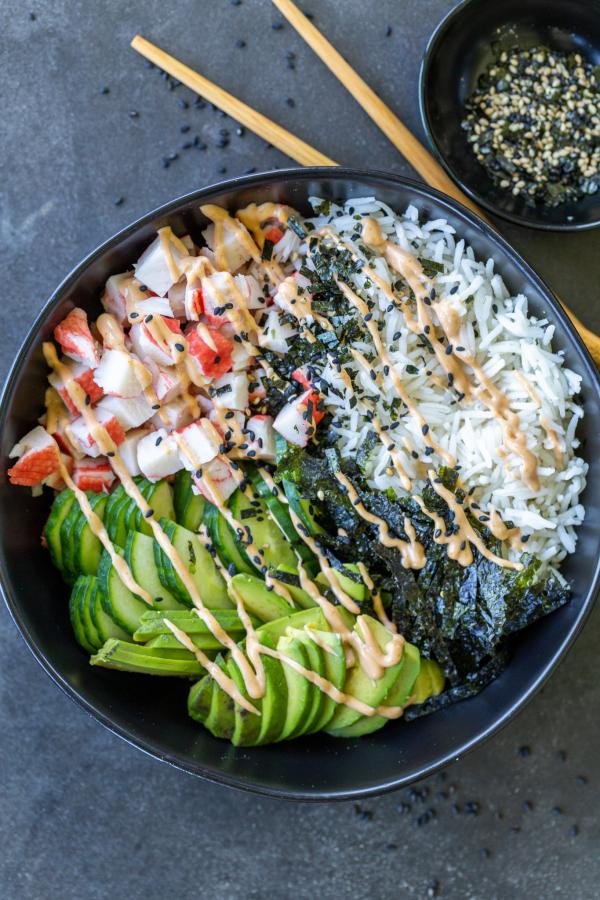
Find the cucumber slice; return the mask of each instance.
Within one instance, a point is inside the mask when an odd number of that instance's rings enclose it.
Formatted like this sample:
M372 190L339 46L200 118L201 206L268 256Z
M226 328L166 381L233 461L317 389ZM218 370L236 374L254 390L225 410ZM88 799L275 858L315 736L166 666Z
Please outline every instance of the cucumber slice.
M103 548L99 539L93 532L88 523L83 511L79 510L79 515L74 523L71 538L74 546L73 557L76 573L86 575L93 575L97 573L101 553ZM87 496L92 509L99 518L103 520L105 509L108 499L106 494L88 492Z
M170 485L165 479L154 483L142 478L136 479L138 488L153 511L153 517L157 520L164 518L173 520L175 516L172 490ZM136 530L151 537L152 534L151 527L140 509L134 501L130 500L129 507L126 513L126 524L128 531Z
M125 521L125 512L131 502L122 485L119 485L108 498L107 505L105 509L104 522L108 535L113 544L121 547L125 545L127 537L127 529Z
M181 470L175 478L174 491L174 506L176 522L192 532L197 532L203 519L206 502L202 496L194 494L192 490L192 480L190 474L185 470Z
M152 648L115 639L110 639L103 646L90 660L91 665L131 672L161 676L198 677L204 673L204 669L191 653L187 652L187 657L183 655L172 657L166 656L160 649Z
M81 512L79 505L76 501L70 508L60 527L60 542L62 554L62 562L63 574L65 578L69 583L73 583L78 575L77 566L75 557L76 545L76 533L75 528Z
M149 608L148 604L129 590L122 582L113 564L108 552L104 551L101 557L98 573L98 579L103 609L127 634L132 635L139 625L142 616Z
M102 598L97 579L95 579L96 583L96 588L93 599L90 603L90 612L92 621L100 638L101 644L105 643L109 638L116 638L122 640L128 640L129 636L127 632L120 628L106 612L102 604Z
M159 577L159 572L155 560L155 554L154 550L155 542L153 538L135 531L129 534L125 548L124 557L136 582L154 598L154 603L162 609L180 609L184 606L165 588Z
M67 489L57 495L53 502L49 517L44 528L44 534L54 566L61 571L63 567L62 548L60 538L60 531L63 522L68 515L73 503L75 503L75 496L71 490Z
M209 532L212 541L222 563L227 567L233 566L236 572L258 575L258 570L250 561L245 553L239 546L239 541L238 537L215 507L207 503L205 509L204 522Z
M91 610L96 591L97 579L89 576L80 576L76 581L81 583L79 594L79 606L80 620L87 638L88 644L96 650L102 646L103 642L96 628L92 617Z
M81 583L76 582L72 589L69 602L69 614L71 625L77 641L83 649L90 653L94 653L96 649L89 641L82 622L81 615L81 607L80 603L81 597L84 587Z
M218 571L210 554L197 535L182 526L167 520L161 520L160 524L176 552L185 565L193 583L204 605L211 609L232 609L235 605L229 597L226 584ZM192 606L192 599L171 562L158 543L154 541L154 553L161 579L177 599L188 608Z

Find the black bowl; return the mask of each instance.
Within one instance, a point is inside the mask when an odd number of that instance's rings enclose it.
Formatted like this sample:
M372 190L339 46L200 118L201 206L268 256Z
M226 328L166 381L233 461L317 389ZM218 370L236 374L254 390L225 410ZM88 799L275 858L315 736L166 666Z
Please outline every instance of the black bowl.
M420 110L425 129L433 148L450 177L481 206L515 223L545 230L584 230L600 225L600 191L575 203L567 203L552 207L527 205L523 199L497 187L477 160L461 126L465 113L465 102L476 87L479 77L493 60L492 42L498 42L504 50L517 46L527 48L542 44L563 52L577 51L593 64L600 65L600 0L464 0L442 20L428 43L420 73Z
M545 285L504 240L467 211L433 189L395 176L321 167L245 177L193 193L152 212L102 245L74 270L52 296L32 328L10 373L0 406L1 473L0 478L0 577L10 612L34 655L61 688L115 733L146 752L194 774L240 788L295 799L340 799L363 796L403 786L454 760L492 734L527 702L548 676L574 640L590 610L600 575L600 433L595 424L600 416L600 383L598 374L569 321ZM564 573L573 582L573 601L514 639L512 660L507 670L478 696L432 716L408 724L392 723L376 734L354 741L338 741L323 736L257 749L237 749L213 738L186 715L187 684L168 679L153 679L92 668L73 638L67 614L67 591L39 539L51 498L32 498L28 490L8 486L5 475L9 448L39 417L47 377L40 346L75 302L97 315L101 288L107 276L128 267L160 226L170 223L179 234L188 231L197 236L205 224L199 209L200 202L222 203L234 209L251 201L278 200L307 211L307 197L312 194L338 199L373 193L399 211L414 202L426 217L448 219L483 259L493 256L512 293L527 292L533 310L556 323L556 345L565 351L567 363L583 376L583 397L586 413L581 429L585 455L591 466L585 501L589 512L580 530L577 556L565 562Z

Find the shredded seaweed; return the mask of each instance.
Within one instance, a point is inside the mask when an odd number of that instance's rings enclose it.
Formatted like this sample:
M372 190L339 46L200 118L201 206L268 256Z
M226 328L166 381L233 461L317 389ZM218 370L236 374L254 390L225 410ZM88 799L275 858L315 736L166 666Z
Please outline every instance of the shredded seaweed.
M448 682L448 690L410 715L420 715L476 693L499 673L510 649L507 640L511 635L563 605L569 598L569 591L552 576L540 576L540 561L528 554L522 555L523 570L503 569L473 548L473 563L465 567L448 557L445 547L435 542L432 522L411 498L397 498L388 492L369 489L365 477L365 461L370 451L367 439L364 452L352 460L342 460L335 449L321 447L303 448L287 446L279 458L274 479L293 481L302 496L310 500L313 517L326 531L318 538L325 549L342 563L368 559L369 571L388 602L388 612L404 637L418 646L424 656L434 659L441 667ZM332 474L342 469L356 489L365 508L385 521L393 535L405 540L404 519L408 515L426 554L426 566L418 571L404 569L399 551L380 544L378 528L361 518ZM422 493L424 504L444 519L447 532L454 527L452 511L429 484ZM436 476L462 500L463 496L456 470L442 467ZM501 545L479 521L471 519L488 547L496 554L501 554Z

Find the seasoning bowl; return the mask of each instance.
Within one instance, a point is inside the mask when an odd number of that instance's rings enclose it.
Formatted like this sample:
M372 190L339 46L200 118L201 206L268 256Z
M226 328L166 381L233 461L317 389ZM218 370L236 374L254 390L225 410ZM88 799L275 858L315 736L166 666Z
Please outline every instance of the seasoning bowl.
M600 578L600 376L567 317L544 283L499 235L464 208L424 184L384 174L337 168L309 168L248 176L203 189L161 207L118 233L81 262L54 292L29 332L7 379L0 405L0 583L10 611L30 650L59 687L110 730L153 757L211 781L287 799L322 800L358 798L405 786L456 760L504 725L538 690L573 643L591 609ZM216 739L186 715L187 681L123 673L90 666L88 655L76 644L69 621L67 588L39 539L51 502L50 491L35 499L27 489L10 486L5 476L11 446L38 420L48 379L41 346L72 306L79 305L94 317L100 312L99 298L106 278L129 267L154 237L156 229L169 224L177 234L189 233L198 240L207 223L200 211L201 203L218 203L234 210L251 202L286 202L308 215L310 195L341 201L354 196L374 195L399 211L414 203L428 219L446 218L482 259L493 258L512 294L527 293L533 314L547 317L555 326L555 346L565 353L566 364L582 376L582 399L585 415L580 427L582 454L590 466L587 488L582 498L587 515L579 531L577 554L566 560L562 571L572 586L572 601L514 637L510 645L510 661L503 673L477 696L410 723L392 722L380 731L356 740L338 740L322 735L260 748L237 748Z
M600 224L600 190L577 201L554 206L530 205L521 197L496 185L476 157L461 126L465 113L465 103L478 85L479 79L495 59L494 50L528 49L540 45L565 53L576 52L593 65L600 65L600 0L505 0L495 3L484 0L464 0L449 13L437 27L427 46L420 73L420 107L423 124L433 149L451 178L477 203L491 212L517 224L545 230L566 231L589 229Z

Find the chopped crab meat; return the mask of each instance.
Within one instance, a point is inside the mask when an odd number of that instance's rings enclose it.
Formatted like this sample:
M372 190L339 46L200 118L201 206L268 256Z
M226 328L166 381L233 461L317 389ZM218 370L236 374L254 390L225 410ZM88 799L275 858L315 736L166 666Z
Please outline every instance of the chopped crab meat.
M96 442L84 417L80 416L67 426L65 430L68 438L82 454L96 458L103 452ZM107 410L97 407L95 411L95 417L99 423L117 445L121 444L125 438L125 432L117 417Z
M52 490L59 491L63 490L67 486L63 478L63 473L62 468L45 477L41 485L51 488ZM71 474L74 467L74 459L70 456L64 453L60 453L60 457L62 464L68 473ZM32 491L42 491L42 486L34 486Z
M132 347L138 357L144 360L151 360L161 366L168 366L173 365L173 360L169 351L168 347L156 340L146 323L142 322L133 325L130 330L129 335ZM165 321L171 321L166 318Z
M141 301L136 304L136 310L142 318L148 315L157 315L173 319L174 315L169 299L166 297L149 297Z
M232 367L233 371L247 370L251 361L253 356L244 343L233 342L231 353Z
M219 224L222 229L221 238L217 252L215 254L215 225L210 225L201 233L210 249L215 255L215 263L222 269L234 272L251 259L252 255L250 251L252 240L244 225L237 220L229 218Z
M259 345L264 348L268 349L279 354L286 354L289 350L288 340L292 338L297 332L297 329L291 325L282 321L279 311L276 307L271 307L266 316L261 323L259 334Z
M216 326L222 325L229 321L228 311L239 305L239 290L233 277L228 271L218 271L201 277L201 286L203 309L203 313L208 322Z
M131 273L121 273L108 278L101 300L102 305L106 312L112 315L121 323L125 322L127 315L127 293L126 289L128 284L132 279Z
M182 468L182 464L179 455L177 443L173 435L169 435L163 427L139 439L137 447L137 460L140 470L149 480L154 482L174 474Z
M249 373L249 398L250 404L266 397L266 390L264 382L265 382L266 376L265 370L261 368L256 368Z
M193 491L202 495L211 502L226 502L239 486L232 467L226 458L219 456L202 466L202 476L193 475ZM210 486L204 478L205 474L210 480Z
M206 419L201 419L178 431L177 441L179 445L181 462L187 470L193 471L213 459L218 455L222 437L212 423Z
M46 478L60 471L60 452L56 443L43 427L37 426L29 432L14 446L9 455L11 457L18 457L18 461L7 472L11 484L31 487L41 484Z
M258 281L253 275L245 275L239 274L234 277L235 283L244 297L247 308L252 310L264 308L266 300Z
M199 371L200 375L206 378L218 378L231 369L233 344L216 329L202 323L193 327L186 333L188 354L188 359L193 360Z
M297 382L307 390L311 389L312 386L306 367L299 367L294 370L291 375L291 378Z
M153 415L153 411L151 406L147 399L143 396L132 398L124 398L112 396L102 398L95 410L109 413L115 417L125 431L139 427L150 419Z
M248 407L249 401L248 378L246 372L229 372L215 380L209 392L213 400L215 407L236 410L244 410Z
M182 278L169 289L167 294L173 316L184 318L183 317L191 318L186 315L186 309L185 305L186 289L187 282L185 278Z
M96 371L81 363L66 362L65 364L69 370L72 380L79 384L86 394L90 399L90 403L94 404L102 398L103 392L102 388L95 380L95 375ZM49 382L55 389L71 414L75 416L78 414L78 409L69 394L65 383L57 372L52 372L48 378Z
M179 398L164 405L159 412L154 415L152 419L152 423L156 428L165 427L170 431L181 428L190 423L194 418L186 401L184 398Z
M242 433L245 423L245 415L240 411L226 411L223 409L214 408L208 415L210 421L219 433L222 439L236 443L242 443L244 438Z
M141 439L151 432L148 427L144 427L128 432L124 440L119 446L119 455L129 474L133 477L140 475L140 470L137 458L137 448Z
M273 462L276 456L275 439L273 424L273 419L270 415L260 415L251 416L246 423L247 437L249 446L249 450L255 458Z
M88 324L87 315L83 309L74 308L54 330L54 337L61 347L66 356L91 368L95 368L99 362L99 354L97 345L92 335Z
M307 391L302 396L287 404L281 409L273 423L273 428L288 442L302 447L306 446L314 431L311 406L307 406L311 392Z
M95 459L86 458L75 462L72 474L73 480L76 486L85 491L107 492L115 481L116 477L107 458L105 457L99 457Z
M165 297L168 291L179 279L183 271L183 261L189 257L188 249L169 229L165 229L144 252L137 262L134 267L137 279L159 297Z
M123 398L131 398L138 397L142 392L152 381L151 373L140 361L135 359L128 353L122 350L112 349L104 351L99 365L94 373L94 380L107 395L112 395Z
M168 403L176 398L181 392L181 381L176 370L172 367L168 368L162 367L151 361L148 361L147 367L150 371L152 376L152 387L158 401L163 404Z

